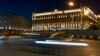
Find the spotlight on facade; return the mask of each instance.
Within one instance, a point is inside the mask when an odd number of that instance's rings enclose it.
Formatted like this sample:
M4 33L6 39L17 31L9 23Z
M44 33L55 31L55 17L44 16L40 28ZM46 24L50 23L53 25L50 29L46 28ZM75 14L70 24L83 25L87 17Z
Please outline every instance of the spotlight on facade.
M84 15L88 15L89 13L88 9L87 11L86 9L84 12Z
M97 18L100 18L100 15L97 15Z

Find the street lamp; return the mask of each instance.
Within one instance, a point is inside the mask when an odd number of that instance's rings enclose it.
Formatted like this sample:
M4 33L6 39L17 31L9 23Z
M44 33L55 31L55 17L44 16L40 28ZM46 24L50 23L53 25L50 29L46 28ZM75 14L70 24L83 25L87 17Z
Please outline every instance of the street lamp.
M69 7L73 7L75 5L74 2L75 1L69 1L68 4ZM72 27L71 25L72 29L74 24L74 19L72 14L71 16L72 20L72 25L71 23Z
M74 2L73 1L69 1L68 4L71 8L72 7L74 6Z
M80 21L81 24L80 25L83 30L83 14L86 15L90 14L89 13L89 12L90 11L86 10L84 11L84 7L83 8L80 2L80 6L81 10L82 10L85 12L81 12L79 13L81 14ZM68 2L68 6L71 7L75 6L75 2L72 0ZM73 20L74 22L73 16L71 16L72 18L72 24L74 24L74 23Z

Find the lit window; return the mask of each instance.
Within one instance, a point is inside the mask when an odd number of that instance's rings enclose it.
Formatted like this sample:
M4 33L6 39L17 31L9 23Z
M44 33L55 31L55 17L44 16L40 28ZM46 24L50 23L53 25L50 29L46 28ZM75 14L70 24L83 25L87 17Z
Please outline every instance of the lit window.
M50 19L49 16L48 19Z
M47 17L44 18L47 19Z
M77 15L80 16L80 14Z
M75 16L74 14L73 17Z
M49 19L51 19L51 16L49 16Z
M64 18L64 15L62 15L62 18Z
M62 14L61 17L62 19Z
M7 29L7 26L5 26L5 29Z
M44 18L47 19L47 17Z
M43 18L46 19L46 17Z
M49 18L51 19L51 15Z
M48 19L48 17L45 17L45 19Z
M38 18L39 21L41 18Z
M50 17L53 18L53 16Z
M59 18L61 17L59 16L58 16Z
M48 19L48 17L45 18Z
M70 15L70 17L73 17L73 15Z
M54 17L55 19L55 16Z
M48 18L49 19L50 19L49 15Z
M1 27L0 27L1 30L3 28Z
M41 18L44 19L44 17Z
M71 22L70 26L72 29L73 26Z
M74 15L77 16L77 14Z
M40 21L42 18L43 17L40 17Z
M4 29L4 27L1 27L1 29Z
M43 18L44 17L41 17L41 21Z
M33 20L36 20L36 17L33 17Z
M39 20L39 17L36 19Z
M38 18L35 19L38 20Z
M59 18L59 16L56 17Z
M67 15L66 16L67 18Z

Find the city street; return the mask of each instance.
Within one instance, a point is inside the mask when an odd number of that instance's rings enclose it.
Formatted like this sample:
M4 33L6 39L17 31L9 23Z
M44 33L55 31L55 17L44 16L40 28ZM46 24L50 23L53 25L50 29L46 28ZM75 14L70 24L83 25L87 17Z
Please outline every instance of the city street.
M73 42L74 44L74 42L79 43L86 43L89 45L87 46L77 46L71 45L73 46L67 45L54 45L50 44L52 45L47 44L49 45L45 44L36 44L34 41L36 40L30 40L32 39L24 40L26 39L22 40L0 40L0 56L100 56L100 52L99 54L100 50L100 41L95 40L91 40L77 39L78 40L74 39L70 39L72 40L70 41L69 42ZM66 41L67 43L68 41L67 39Z
M8 0L0 0L0 56L100 56L100 0Z

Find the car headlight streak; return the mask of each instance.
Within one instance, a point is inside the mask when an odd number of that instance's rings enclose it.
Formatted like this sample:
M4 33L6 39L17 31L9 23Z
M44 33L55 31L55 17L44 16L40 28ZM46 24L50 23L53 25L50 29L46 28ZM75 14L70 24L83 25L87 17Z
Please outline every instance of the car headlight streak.
M88 44L86 43L78 43L72 42L68 42L56 41L52 40L54 41L35 41L35 43L40 44L45 44L58 45L63 45L76 46L88 46Z

